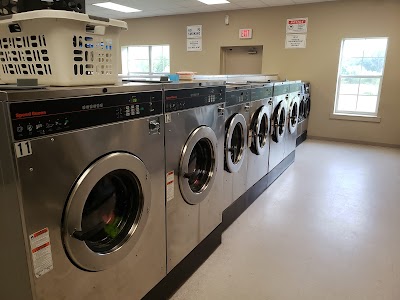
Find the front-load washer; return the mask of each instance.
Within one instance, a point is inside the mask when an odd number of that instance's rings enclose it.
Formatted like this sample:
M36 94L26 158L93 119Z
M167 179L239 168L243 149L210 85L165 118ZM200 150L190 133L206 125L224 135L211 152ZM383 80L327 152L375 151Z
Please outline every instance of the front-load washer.
M269 167L268 169L270 173L285 157L285 136L287 132L287 116L288 118L287 109L287 100L289 99L290 87L290 82L274 82L273 101L273 111L271 119L270 140L270 146Z
M0 262L6 271L0 275L2 297L9 299L140 299L166 275L165 193L164 144L164 126L162 106L162 85L135 86L119 86L79 88L52 88L40 90L0 92L0 97L5 100L0 107L0 165L2 169L0 181L0 231L7 244L2 251Z
M251 188L251 187L268 174L270 145L270 129L273 100L273 83L265 83L263 84L253 84L251 92L250 115L249 137L248 144L249 148L248 161L248 173L246 183L247 189Z
M296 148L297 132L298 126L300 97L301 83L300 81L290 81L290 92L287 99L287 131L285 135L285 153L284 157L289 156Z
M301 94L300 98L301 100L299 108L300 108L299 115L299 124L297 138L297 145L300 145L307 138L308 128L309 117L311 108L310 87L310 83L308 82L302 82L301 85Z
M187 83L166 84L164 88L165 98L165 123L166 168L167 228L167 272L171 271L182 260L222 222L223 203L224 148L224 124L225 82L193 82Z
M245 85L228 84L226 90L225 119L224 170L224 184L223 188L224 202L224 209L228 207L242 195L246 192L246 180L248 175L247 164L248 151L247 142L250 117L249 111L250 107L250 99L251 85Z

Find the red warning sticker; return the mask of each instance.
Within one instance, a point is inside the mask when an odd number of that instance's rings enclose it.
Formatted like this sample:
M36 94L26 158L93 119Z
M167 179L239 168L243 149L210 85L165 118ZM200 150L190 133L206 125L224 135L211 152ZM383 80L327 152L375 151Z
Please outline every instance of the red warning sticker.
M51 248L50 237L48 227L34 233L29 236L32 256L33 267L36 278L39 278L53 269L53 262Z

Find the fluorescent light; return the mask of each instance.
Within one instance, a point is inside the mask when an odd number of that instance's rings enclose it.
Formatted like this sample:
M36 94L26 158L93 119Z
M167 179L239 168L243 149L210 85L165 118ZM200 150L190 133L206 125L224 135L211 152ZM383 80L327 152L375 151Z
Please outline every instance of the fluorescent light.
M230 3L229 1L225 0L197 0L208 5L223 4Z
M99 3L93 4L93 5L108 9L117 11L125 13L140 12L141 10L118 4L111 2L105 2L103 3Z

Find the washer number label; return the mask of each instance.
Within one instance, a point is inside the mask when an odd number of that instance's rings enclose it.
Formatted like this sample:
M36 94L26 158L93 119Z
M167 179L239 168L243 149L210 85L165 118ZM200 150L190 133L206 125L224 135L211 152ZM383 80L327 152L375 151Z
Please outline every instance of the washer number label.
M27 141L23 142L15 143L15 150L17 158L19 158L27 156L32 155L32 148L31 143L30 141Z

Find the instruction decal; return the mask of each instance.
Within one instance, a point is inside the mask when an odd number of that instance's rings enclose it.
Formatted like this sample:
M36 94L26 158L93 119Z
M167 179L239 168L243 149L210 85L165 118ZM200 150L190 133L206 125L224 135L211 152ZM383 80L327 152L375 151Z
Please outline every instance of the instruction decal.
M173 171L166 173L166 186L167 202L168 202L174 199L174 171Z
M34 273L36 278L38 278L44 275L49 272L53 269L53 262L51 248L50 237L48 227L34 233L29 236L31 249Z

